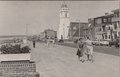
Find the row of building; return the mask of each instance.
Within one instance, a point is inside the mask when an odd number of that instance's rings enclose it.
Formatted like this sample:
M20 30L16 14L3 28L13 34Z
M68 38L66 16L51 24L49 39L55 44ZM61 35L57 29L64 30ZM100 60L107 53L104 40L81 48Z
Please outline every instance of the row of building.
M105 15L89 19L88 18L88 22L87 23L75 22L71 22L70 24L69 33L68 37L69 35L69 39L71 39L76 38L80 36L81 37L89 36L92 37L93 40L113 40L119 37L120 37L120 22L119 9L115 9L117 10L110 11L112 12L111 14L105 13Z
M54 38L54 37L58 39L58 40L63 39L78 39L80 37L84 37L88 36L92 38L94 40L113 40L119 37L120 35L120 14L119 9L113 10L112 9L111 13L106 13L102 16L97 17L93 18L89 18L88 21L89 22L76 22L70 21L69 9L67 5L64 2L61 6L60 12L59 14L59 18L60 22L59 23L59 27L57 31L56 31L49 29L46 30L40 34L40 38L47 38L49 37Z

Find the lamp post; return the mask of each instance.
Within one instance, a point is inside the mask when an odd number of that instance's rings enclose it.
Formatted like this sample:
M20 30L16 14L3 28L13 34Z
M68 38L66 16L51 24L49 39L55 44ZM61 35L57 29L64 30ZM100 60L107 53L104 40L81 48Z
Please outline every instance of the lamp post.
M77 22L78 20L78 26L79 30L78 28L79 31L78 36L80 39L80 20L78 18Z
M79 23L79 39L80 37L80 21Z
M26 37L28 37L28 24L26 24Z
M110 30L111 36L111 41L113 41L113 37L112 32L113 34L113 29Z
M65 39L65 28L64 30L65 26L63 23L63 39Z

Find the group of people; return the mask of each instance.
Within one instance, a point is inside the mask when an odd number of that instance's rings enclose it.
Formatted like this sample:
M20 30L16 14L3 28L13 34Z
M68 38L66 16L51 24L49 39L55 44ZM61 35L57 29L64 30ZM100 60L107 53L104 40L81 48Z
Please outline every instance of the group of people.
M55 38L50 38L50 36L47 40L47 46L50 46L48 45L53 44L54 47L55 45Z
M87 56L87 60L86 61L90 61L93 62L94 61L93 58L93 49L92 40L88 37L86 38L79 38L78 43L77 47L78 45L77 53L78 59L82 62L83 62L86 60L83 58L85 54Z

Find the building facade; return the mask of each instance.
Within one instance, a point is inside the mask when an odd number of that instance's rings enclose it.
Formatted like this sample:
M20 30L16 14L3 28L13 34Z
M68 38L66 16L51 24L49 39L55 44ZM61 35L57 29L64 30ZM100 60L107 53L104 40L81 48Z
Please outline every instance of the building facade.
M57 36L57 31L55 31L51 29L47 29L44 31L45 37L46 38L50 38L48 37L52 38L56 38Z
M112 28L113 39L115 39L119 37L120 37L120 16L119 9L114 10L111 12L113 12L112 23L113 27Z
M94 22L95 32L95 40L111 40L112 38L111 30L112 26L112 19L113 15L111 14L106 14L106 15L94 18Z
M57 37L59 39L68 39L68 32L70 23L69 16L69 11L68 7L64 2L61 6L60 15L59 14L60 19L59 28L57 34L58 32Z
M115 9L117 10L113 10L111 14L106 13L104 16L102 16L94 18L94 22L95 32L95 40L111 40L112 41L117 38L120 37L119 33L120 35L120 20L119 13L119 9Z

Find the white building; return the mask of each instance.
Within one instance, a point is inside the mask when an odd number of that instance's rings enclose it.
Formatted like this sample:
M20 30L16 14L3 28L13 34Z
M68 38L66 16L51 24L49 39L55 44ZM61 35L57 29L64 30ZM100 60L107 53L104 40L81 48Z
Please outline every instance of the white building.
M58 33L57 36L58 39L68 39L68 32L70 24L69 15L69 11L68 7L65 3L61 5L60 15L59 16L60 18L59 29L57 33Z

